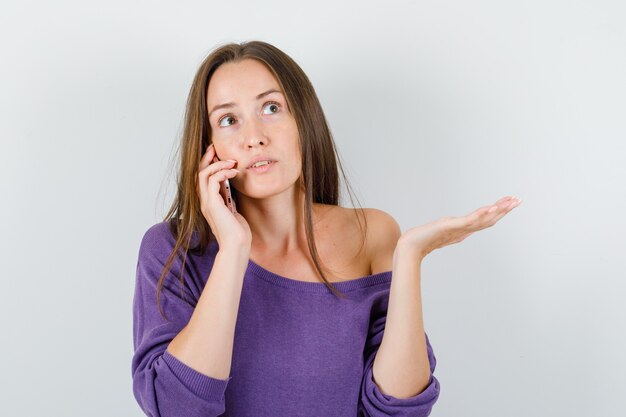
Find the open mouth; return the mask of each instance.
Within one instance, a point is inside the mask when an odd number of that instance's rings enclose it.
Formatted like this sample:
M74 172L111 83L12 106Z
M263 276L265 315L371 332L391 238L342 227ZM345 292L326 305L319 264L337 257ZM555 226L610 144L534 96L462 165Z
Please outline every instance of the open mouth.
M270 161L268 162L267 162L257 166L252 166L247 169L254 172L264 172L270 169L270 167L274 165L277 162L275 161Z

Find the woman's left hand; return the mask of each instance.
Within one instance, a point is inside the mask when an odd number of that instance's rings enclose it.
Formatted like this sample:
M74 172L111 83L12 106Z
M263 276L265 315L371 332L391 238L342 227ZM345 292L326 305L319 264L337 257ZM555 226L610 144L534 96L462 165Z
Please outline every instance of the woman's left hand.
M407 247L417 255L422 258L434 250L459 242L475 232L492 226L514 208L521 204L521 200L508 196L499 200L493 205L484 206L465 216L457 217L444 217L426 224L410 229L402 234L398 242L398 246Z

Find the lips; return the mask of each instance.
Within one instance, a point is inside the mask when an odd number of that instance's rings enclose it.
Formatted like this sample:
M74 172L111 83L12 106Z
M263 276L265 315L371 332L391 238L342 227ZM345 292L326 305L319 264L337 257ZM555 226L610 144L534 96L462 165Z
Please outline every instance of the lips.
M258 162L264 161L268 161L271 163L275 162L277 161L268 156L260 156L251 160L247 167L247 169L253 168L251 167Z
M274 164L277 162L269 162L271 163L266 163L256 167L251 167L246 170L250 172L251 173L265 173L272 169Z

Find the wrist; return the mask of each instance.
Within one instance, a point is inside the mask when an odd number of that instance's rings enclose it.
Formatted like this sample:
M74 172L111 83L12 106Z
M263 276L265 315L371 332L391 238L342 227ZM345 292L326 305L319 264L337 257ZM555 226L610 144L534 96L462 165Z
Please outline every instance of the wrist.
M424 258L429 252L425 247L408 242L400 238L397 243L396 247L394 251L394 261L398 257L407 257L411 259L421 262Z
M223 246L219 246L218 250L218 254L227 254L229 256L248 259L250 255L251 249L251 245L246 243L240 242L234 242L232 243L226 243L225 242Z

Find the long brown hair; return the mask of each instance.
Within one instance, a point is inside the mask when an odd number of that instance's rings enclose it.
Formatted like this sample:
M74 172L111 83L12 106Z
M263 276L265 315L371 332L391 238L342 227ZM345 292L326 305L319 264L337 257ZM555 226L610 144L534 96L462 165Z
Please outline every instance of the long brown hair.
M217 47L202 62L194 78L187 101L181 144L182 148L175 200L163 220L169 222L170 230L176 240L175 246L166 263L157 286L157 303L161 312L160 295L164 280L177 252L182 260L180 281L182 294L184 268L187 252L203 254L210 243L216 239L201 211L198 184L198 170L201 157L212 142L207 107L207 94L209 82L216 69L222 64L229 62L237 63L244 59L255 59L266 65L277 80L286 98L288 106L297 123L302 161L302 172L300 178L305 194L305 228L308 244L315 266L326 286L338 297L346 297L326 279L321 267L313 233L312 220L312 203L338 206L339 194L338 166L341 171L352 202L352 191L338 156L334 141L321 106L311 82L297 63L285 53L269 43L256 40L239 43L229 43ZM366 220L364 229L356 209L355 214L362 234L361 249L365 243ZM190 247L192 235L197 233L198 239L196 246ZM231 187L233 197L237 203L237 190ZM359 209L365 221L363 210L359 205ZM184 255L178 251L184 247Z

